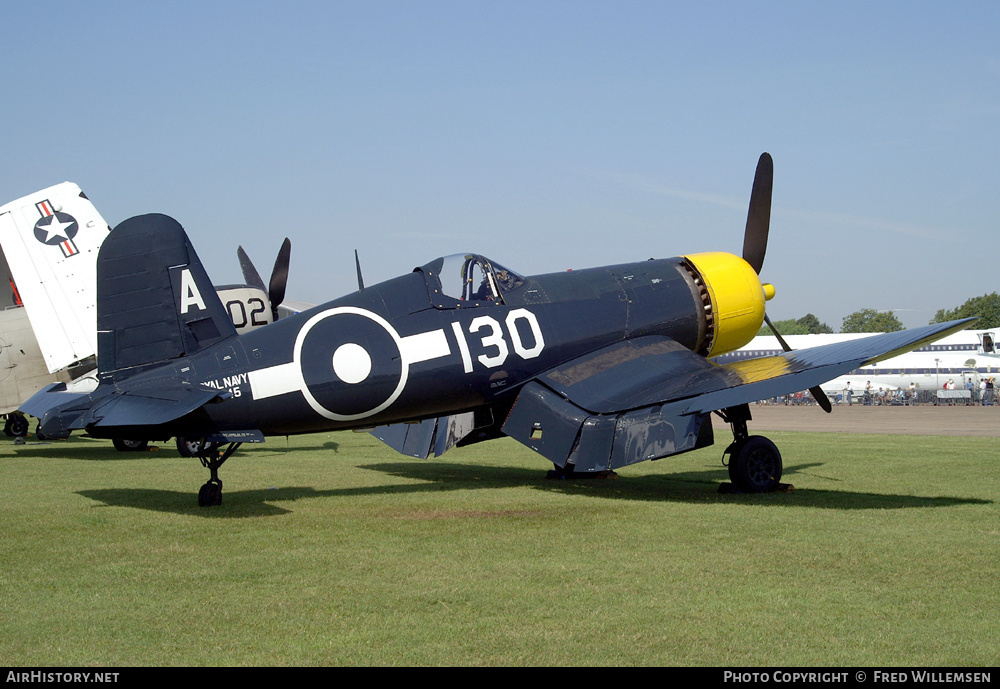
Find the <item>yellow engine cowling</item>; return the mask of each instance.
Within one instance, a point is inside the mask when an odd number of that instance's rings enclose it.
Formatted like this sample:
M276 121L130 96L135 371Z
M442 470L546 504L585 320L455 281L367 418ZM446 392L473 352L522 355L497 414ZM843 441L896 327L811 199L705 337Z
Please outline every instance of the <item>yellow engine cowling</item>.
M765 302L771 299L775 292L772 285L761 282L753 268L743 259L733 254L722 252L708 252L683 256L697 271L709 295L710 303L705 305L707 319L711 324L707 357L714 357L736 350L750 342L758 333L763 323L765 310Z

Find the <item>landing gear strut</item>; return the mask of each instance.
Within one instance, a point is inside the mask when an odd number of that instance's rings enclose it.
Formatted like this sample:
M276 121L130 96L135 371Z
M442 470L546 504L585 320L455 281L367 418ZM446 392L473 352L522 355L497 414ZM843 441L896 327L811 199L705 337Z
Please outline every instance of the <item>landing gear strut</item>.
M721 410L718 414L727 422L731 424L735 441L723 452L730 455L728 467L730 478L737 491L747 493L772 492L779 488L783 467L780 453L772 441L762 436L749 436L746 422L752 418L747 404Z
M224 451L220 451L218 444L203 444L198 456L203 466L211 470L211 478L199 489L199 507L221 505L223 484L218 475L218 470L242 443L230 443Z

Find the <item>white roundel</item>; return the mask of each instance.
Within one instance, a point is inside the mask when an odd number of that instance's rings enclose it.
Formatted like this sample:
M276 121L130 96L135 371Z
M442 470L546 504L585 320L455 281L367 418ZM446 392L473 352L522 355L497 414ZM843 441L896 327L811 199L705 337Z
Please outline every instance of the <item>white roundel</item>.
M337 348L333 355L333 371L344 383L353 384L361 383L370 375L372 368L372 360L367 351L359 345L354 343L346 343Z
M309 405L321 416L338 421L351 421L375 415L390 406L402 393L408 377L408 363L402 355L401 338L389 322L373 312L357 307L334 307L313 315L299 331L293 350L293 360L301 372L301 392Z
M291 362L249 372L250 385L254 399L265 399L298 390L312 409L321 416L336 421L353 421L377 415L394 403L405 389L410 365L452 354L443 328L401 337L383 316L358 307L344 306L330 308L312 316L299 328L293 348Z

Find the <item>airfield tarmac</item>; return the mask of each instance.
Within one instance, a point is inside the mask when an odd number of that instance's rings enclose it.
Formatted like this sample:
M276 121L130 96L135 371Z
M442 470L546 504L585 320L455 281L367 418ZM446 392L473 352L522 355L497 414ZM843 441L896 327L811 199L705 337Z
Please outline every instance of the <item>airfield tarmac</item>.
M919 405L914 407L890 406L837 405L828 415L815 405L750 405L752 420L749 425L751 434L769 430L886 434L1000 437L1000 406L947 406Z

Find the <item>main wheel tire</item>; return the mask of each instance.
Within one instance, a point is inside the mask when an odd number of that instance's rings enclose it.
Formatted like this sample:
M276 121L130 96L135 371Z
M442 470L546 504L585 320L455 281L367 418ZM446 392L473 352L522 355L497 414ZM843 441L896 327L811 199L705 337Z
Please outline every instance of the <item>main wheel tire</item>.
M189 439L179 436L176 439L177 450L182 457L197 457L205 444L203 440Z
M742 492L770 492L776 490L780 482L783 467L780 453L774 443L762 436L750 436L741 444L733 448L729 465L729 474L734 485Z
M113 441L113 445L116 450L123 452L137 452L145 450L148 445L148 440L127 440L116 438Z
M198 457L201 453L206 451L211 452L220 446L220 443L207 443L203 440L199 439L189 439L178 435L176 439L177 450L182 457Z
M5 424L5 432L8 437L26 437L30 427L28 420L24 416L19 413L8 414Z

